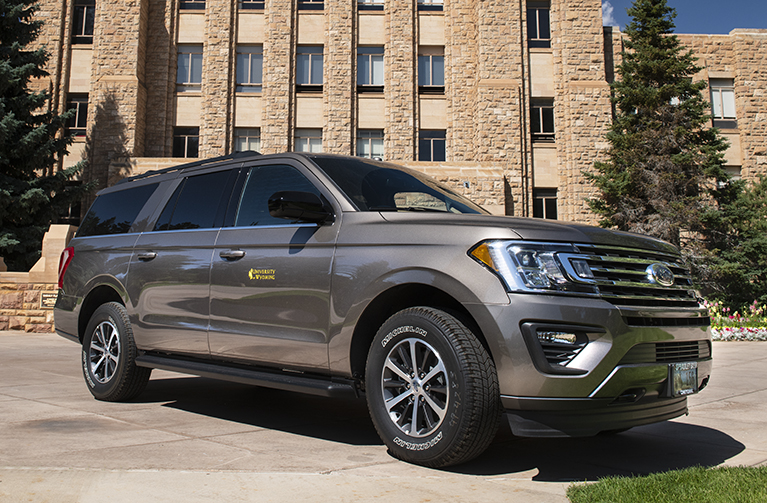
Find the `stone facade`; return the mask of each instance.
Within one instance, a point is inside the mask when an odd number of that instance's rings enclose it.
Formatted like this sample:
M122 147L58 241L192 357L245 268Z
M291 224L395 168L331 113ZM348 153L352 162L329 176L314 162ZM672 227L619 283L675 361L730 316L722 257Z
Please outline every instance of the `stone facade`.
M31 333L51 333L54 329L53 311L49 308L43 309L42 299L43 293L55 294L57 290L57 284L10 283L0 282L0 330L20 330Z
M64 111L69 93L89 93L89 167L83 179L99 181L101 187L154 166L189 161L172 157L175 127L199 127L200 158L232 153L240 128L258 132L263 154L294 150L296 129L321 129L323 152L355 154L358 129L383 131L384 159L409 165L440 177L496 213L532 217L536 190L555 191L559 220L594 223L585 201L594 193L583 177L609 146L604 138L612 113L609 89L622 48L620 31L602 27L601 0L500 1L444 0L443 10L424 9L418 0L386 0L378 11L354 0L325 0L320 9L305 10L299 0L266 0L263 9L246 9L244 3L233 0L207 0L201 10L181 9L182 0L97 0L92 46L74 45L71 41L74 0L40 0L39 16L46 21L41 40L51 50L50 81L38 83L53 89L51 106ZM726 156L729 170L747 179L767 172L767 114L764 105L767 74L767 30L735 30L728 35L682 35L681 40L695 51L706 68L697 78L732 78L737 102L737 128L723 132L732 145ZM261 46L263 54L262 92L241 93L236 90L236 53L240 44ZM357 92L357 48L361 46L384 47L384 87L379 93ZM203 69L199 92L176 91L178 51L183 43L202 46ZM296 53L301 45L323 46L323 84L307 90L296 85ZM418 86L419 54L444 54L444 93L424 93ZM549 47L533 46L528 40L528 6L549 6L551 35ZM445 162L419 162L419 131L445 131ZM537 99L553 103L555 131L544 141L534 136L530 110Z

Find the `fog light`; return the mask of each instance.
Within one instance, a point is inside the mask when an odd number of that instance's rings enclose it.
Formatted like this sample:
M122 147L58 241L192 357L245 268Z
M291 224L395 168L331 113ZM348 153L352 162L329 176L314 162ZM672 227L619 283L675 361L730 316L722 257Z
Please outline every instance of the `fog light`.
M552 344L552 343L576 345L577 343L577 335L569 332L549 331L539 331L537 334L539 341L543 344Z

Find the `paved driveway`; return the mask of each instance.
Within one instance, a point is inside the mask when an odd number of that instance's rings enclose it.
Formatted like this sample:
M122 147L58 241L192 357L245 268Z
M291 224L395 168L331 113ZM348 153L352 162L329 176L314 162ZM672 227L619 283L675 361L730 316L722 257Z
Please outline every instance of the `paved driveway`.
M671 422L637 428L623 434L584 439L516 439L503 427L491 448L475 461L446 471L417 467L390 458L374 431L363 400L335 400L155 371L146 392L132 403L107 403L94 401L83 382L79 366L79 346L57 336L0 332L0 501L65 502L208 501L375 501L392 502L443 501L566 502L565 491L571 481L596 479L606 475L642 474L692 466L767 464L767 343L714 343L715 369L710 387L690 399L690 415Z

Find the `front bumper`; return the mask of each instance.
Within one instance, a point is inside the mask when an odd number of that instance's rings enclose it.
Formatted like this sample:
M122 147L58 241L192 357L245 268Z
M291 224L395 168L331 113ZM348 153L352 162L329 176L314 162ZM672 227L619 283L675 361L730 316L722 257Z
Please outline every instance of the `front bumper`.
M586 436L609 430L623 429L673 418L687 413L686 398L669 396L669 364L684 361L697 361L699 390L707 385L712 365L710 350L711 334L706 322L706 309L690 308L681 309L617 307L600 299L535 295L510 294L510 305L489 307L490 325L483 326L483 332L491 347L497 368L502 402L514 433L520 436ZM547 363L535 335L531 338L529 326L542 331L552 326L560 329L569 325L588 341L565 366ZM678 345L694 350L669 356L659 348L674 348ZM696 353L698 347L707 349Z

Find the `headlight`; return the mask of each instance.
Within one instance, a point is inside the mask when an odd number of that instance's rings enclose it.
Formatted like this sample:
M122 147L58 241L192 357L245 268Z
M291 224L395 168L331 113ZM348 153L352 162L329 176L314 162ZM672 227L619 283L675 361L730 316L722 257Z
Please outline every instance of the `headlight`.
M579 255L573 245L549 243L533 243L514 241L485 241L472 248L468 254L497 274L505 284L509 292L515 291L549 293L553 292L583 294L597 294L594 277L585 256Z

